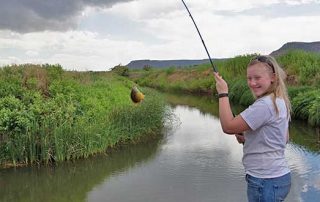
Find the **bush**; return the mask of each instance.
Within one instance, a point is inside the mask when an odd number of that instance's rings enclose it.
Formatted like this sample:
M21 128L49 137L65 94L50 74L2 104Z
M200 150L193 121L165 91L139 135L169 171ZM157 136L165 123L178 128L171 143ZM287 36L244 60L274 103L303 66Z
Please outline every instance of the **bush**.
M320 90L314 90L312 91L308 91L299 93L296 97L294 97L292 101L292 105L293 117L296 118L306 120L312 125L316 125L319 126L320 114Z
M12 96L7 96L5 97L0 99L0 129L1 133L4 133L8 131L17 132L26 132L27 128L30 127L31 123L33 122L34 118L30 112L29 114L27 109L26 109L24 104L18 99Z
M144 65L143 70L148 71L152 70L151 69L151 66L149 65Z
M123 76L128 77L129 75L129 71L128 67L124 66L123 66L119 64L119 65L116 66L111 69L111 71L112 71L121 76Z
M165 71L167 75L170 75L174 73L176 69L175 67L171 67L165 70Z
M240 100L242 95L244 94L244 92L248 90L247 82L245 80L241 79L237 80L233 82L230 82L230 86L229 95L230 100L236 102Z
M308 86L289 86L288 89L288 93L289 97L291 100L295 98L299 93L301 93L309 91L314 90L314 87Z

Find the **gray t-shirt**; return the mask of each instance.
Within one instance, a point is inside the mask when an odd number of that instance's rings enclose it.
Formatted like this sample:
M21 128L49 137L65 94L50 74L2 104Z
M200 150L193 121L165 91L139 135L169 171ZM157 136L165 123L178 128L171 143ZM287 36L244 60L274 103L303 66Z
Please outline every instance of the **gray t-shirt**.
M290 172L289 168L286 161L284 153L287 140L288 124L289 120L287 116L287 111L285 103L283 99L279 98L276 99L276 103L279 110L279 115L277 115L272 100L271 96L265 96L258 99L250 106L240 114L251 129L245 132L245 143L243 149L243 157L242 161L245 169L246 174L248 174L258 178L272 178L281 176Z

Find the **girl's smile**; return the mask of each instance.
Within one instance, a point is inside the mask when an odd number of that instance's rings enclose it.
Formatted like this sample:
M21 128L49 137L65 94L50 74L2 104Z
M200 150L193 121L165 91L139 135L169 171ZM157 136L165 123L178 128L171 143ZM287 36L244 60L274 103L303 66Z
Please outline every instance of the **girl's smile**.
M274 80L274 75L270 69L265 64L261 63L258 63L248 67L247 72L247 81L248 85L255 97L260 97L264 95L269 89L271 85Z

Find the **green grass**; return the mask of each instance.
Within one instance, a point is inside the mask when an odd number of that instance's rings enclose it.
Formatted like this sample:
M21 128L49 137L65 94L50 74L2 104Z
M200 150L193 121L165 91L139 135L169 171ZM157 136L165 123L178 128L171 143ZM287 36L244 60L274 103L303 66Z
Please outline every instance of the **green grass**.
M4 167L37 164L47 164L83 158L99 153L123 143L138 142L147 137L159 135L164 121L170 114L164 103L164 99L156 91L145 88L141 89L145 96L145 100L139 104L133 104L130 98L131 87L135 84L127 79L112 73L102 72L98 73L92 72L64 72L60 66L47 66L24 65L0 68L0 79L4 85L0 86L0 165Z
M293 105L294 110L292 116L296 119L300 119L307 120L310 125L319 126L319 109L318 98L320 92L314 90L320 88L320 54L298 51L293 50L276 58L279 63L284 69L288 75L287 80L288 92ZM151 87L170 92L174 92L200 94L204 92L216 95L215 84L212 74L212 68L210 64L203 64L185 69L172 68L153 70L148 72L135 70L133 80L141 85ZM254 102L254 98L251 94L246 81L246 70L248 62L256 55L242 55L222 61L216 61L215 64L219 72L227 82L229 86L229 92L231 101L240 105L247 106ZM299 95L302 93L307 93L304 95Z

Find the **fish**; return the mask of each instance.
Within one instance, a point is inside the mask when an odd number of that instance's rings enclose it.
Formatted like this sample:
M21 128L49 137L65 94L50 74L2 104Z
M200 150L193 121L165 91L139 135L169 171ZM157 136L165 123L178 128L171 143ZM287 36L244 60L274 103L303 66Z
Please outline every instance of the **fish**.
M135 103L140 103L143 99L144 101L144 97L145 97L143 93L136 87L138 86L134 86L131 91L130 97L131 95L131 100Z

